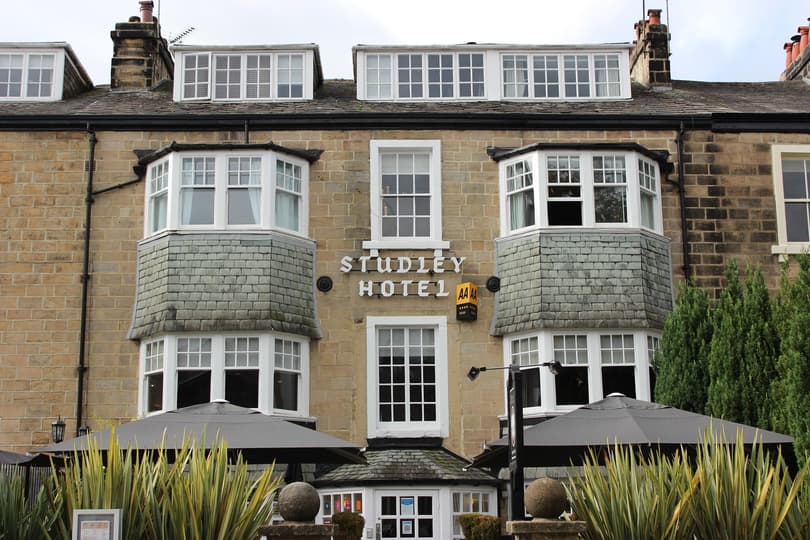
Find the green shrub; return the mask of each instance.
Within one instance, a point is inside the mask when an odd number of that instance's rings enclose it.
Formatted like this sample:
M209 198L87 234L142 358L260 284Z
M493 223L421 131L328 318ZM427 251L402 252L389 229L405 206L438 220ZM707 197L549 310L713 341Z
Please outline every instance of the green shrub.
M334 538L343 538L353 540L357 540L361 539L364 531L365 520L361 514L352 512L337 512L332 515L332 523L338 527Z
M498 540L501 538L500 529L500 521L498 517L484 514L468 513L470 514L463 514L459 516L459 523L466 540Z

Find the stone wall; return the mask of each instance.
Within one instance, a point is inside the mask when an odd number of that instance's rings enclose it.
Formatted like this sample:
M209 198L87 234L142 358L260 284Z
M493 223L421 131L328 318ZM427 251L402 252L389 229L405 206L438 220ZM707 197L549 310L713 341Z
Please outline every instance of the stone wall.
M480 451L482 441L498 436L497 415L504 413L503 378L496 376L481 377L472 384L464 377L471 366L502 365L501 338L489 335L496 297L484 287L487 278L501 272L496 266L496 239L500 235L498 167L485 153L488 147L518 147L537 142L636 142L650 149L665 149L677 160L675 131L338 131L252 132L250 140L325 151L310 173L310 236L315 243L313 277L330 276L335 282L331 292L315 292L316 312L323 337L312 341L310 360L311 390L310 411L319 429L363 445L367 420L365 375L367 368L365 337L367 316L447 316L450 430L446 446L469 457ZM0 445L6 449L24 451L48 443L50 424L59 415L67 419L69 435L75 432L78 343L88 138L85 132L4 132L0 142ZM479 285L479 320L472 322L456 321L453 293L443 298L361 297L358 293L359 272L340 272L341 258L368 255L361 244L370 237L369 177L370 139L441 139L443 236L451 245L442 255L465 257L460 273L444 273L447 291L466 280ZM723 134L691 131L686 133L685 160L690 242L695 279L703 286L718 287L726 259L733 257L762 265L771 288L778 282L779 262L770 250L776 236L770 146L774 144L810 144L810 135L770 134ZM85 420L94 430L135 417L137 405L138 343L127 338L135 309L138 244L143 238L144 183L138 182L94 197L90 252L89 307ZM134 149L159 149L175 140L180 143L243 142L243 132L115 132L97 133L95 189L108 188L133 179ZM665 238L669 238L674 282L683 279L680 210L676 187L664 182L662 200ZM383 256L432 256L432 252L383 252ZM662 295L657 284L642 294ZM641 269L660 274L658 254L655 269Z

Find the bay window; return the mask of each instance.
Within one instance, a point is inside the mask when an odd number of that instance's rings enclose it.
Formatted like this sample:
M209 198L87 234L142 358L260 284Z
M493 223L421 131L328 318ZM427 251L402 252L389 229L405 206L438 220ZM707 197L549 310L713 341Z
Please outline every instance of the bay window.
M145 235L149 236L168 230L247 230L278 229L300 235L307 235L308 161L279 152L246 148L245 151L225 151L219 150L184 152L172 152L151 163L147 169L147 181Z
M586 329L573 331L548 329L537 332L505 338L505 365L521 365L525 414L538 414L566 411L598 400L616 391L632 398L650 400L653 373L651 369L660 335L647 330L626 330L622 331ZM559 362L561 367L556 375L548 368L538 365L545 362Z
M557 145L538 144L514 152L506 159L495 157L501 161L501 222L504 235L540 228L567 227L631 227L648 229L662 233L659 163L637 151L621 151L609 149L609 145L603 150L573 148L569 150Z
M168 335L142 344L140 415L161 412L220 399L224 399L238 406L260 409L264 412L297 416L308 416L308 341L297 337L262 334L227 334L223 335Z

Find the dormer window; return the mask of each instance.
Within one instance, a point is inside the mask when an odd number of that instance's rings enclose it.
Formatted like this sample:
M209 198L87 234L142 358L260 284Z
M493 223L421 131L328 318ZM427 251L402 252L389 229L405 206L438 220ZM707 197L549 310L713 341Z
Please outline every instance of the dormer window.
M407 48L362 46L355 47L358 99L393 101L438 100L597 100L630 98L630 71L627 51L621 45L578 47L571 50L549 47L518 48L514 46L469 44L450 47L433 47L426 50Z
M267 47L241 51L230 48L219 48L212 50L203 50L199 47L176 46L175 101L274 101L312 99L315 85L322 80L318 58L318 49L314 46L302 46L280 49Z
M91 82L73 55L67 44L34 44L5 45L0 43L0 101L55 101L63 98L63 88L69 86L74 93L93 86Z

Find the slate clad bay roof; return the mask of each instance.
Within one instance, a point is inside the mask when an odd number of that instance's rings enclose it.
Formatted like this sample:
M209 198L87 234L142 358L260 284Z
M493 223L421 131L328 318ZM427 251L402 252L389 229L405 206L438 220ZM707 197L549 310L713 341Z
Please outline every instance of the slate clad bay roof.
M33 128L37 129L80 128L91 122L94 126L109 129L126 129L145 126L172 129L206 128L213 129L232 127L248 122L255 127L266 125L278 129L291 129L306 125L327 129L398 126L402 127L427 125L436 127L483 128L502 126L527 127L576 123L627 126L628 122L677 125L681 121L690 121L693 128L700 123L783 121L805 131L810 120L810 86L802 81L784 81L753 83L714 83L687 81L673 81L671 90L651 90L637 84L633 86L632 99L612 101L547 101L383 102L357 100L355 84L352 80L326 80L311 101L248 103L178 103L173 101L171 83L165 83L150 91L120 92L100 87L60 102L0 103L0 129Z
M438 448L391 448L369 449L363 454L368 464L362 465L341 465L324 474L319 475L312 484L319 487L381 483L391 484L396 482L435 484L480 484L497 485L497 479L478 469L463 470L470 463L443 447Z

